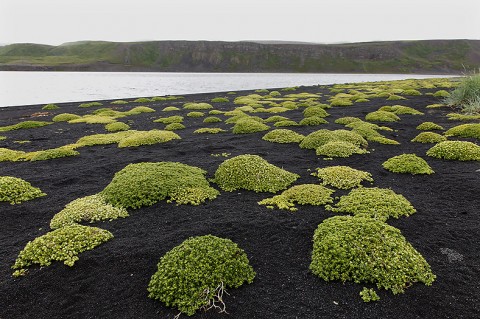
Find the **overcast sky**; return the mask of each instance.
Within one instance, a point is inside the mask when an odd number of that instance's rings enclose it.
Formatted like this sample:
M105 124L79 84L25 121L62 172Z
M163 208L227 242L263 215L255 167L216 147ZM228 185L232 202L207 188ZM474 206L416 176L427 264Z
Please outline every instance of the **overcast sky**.
M229 41L252 40L278 40L328 43L388 40L451 39L480 39L480 0L457 0L453 1L431 0L403 0L399 1L379 0L244 0L129 0L0 0L0 44L24 42L54 44L84 40L129 41L162 40L222 40Z

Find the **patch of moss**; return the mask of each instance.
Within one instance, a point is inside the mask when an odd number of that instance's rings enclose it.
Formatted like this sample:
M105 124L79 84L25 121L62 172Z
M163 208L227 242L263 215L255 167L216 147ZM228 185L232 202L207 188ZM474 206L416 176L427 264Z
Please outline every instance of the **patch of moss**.
M124 218L129 216L127 211L123 208L113 206L107 203L103 195L99 194L95 194L74 200L65 206L65 208L55 215L50 222L50 229L56 229L84 222L94 223L94 222L106 220L113 220L119 218Z
M418 130L423 130L427 131L436 130L441 130L445 129L441 126L432 122L424 122L422 123L415 128Z
M80 147L99 145L103 145L119 143L122 140L138 132L138 131L131 130L129 131L122 131L113 133L101 134L96 134L85 136L77 140L76 144Z
M18 161L23 160L26 153L27 152L21 151L13 150L5 148L0 148L0 162L11 161Z
M336 130L332 131L330 130L322 129L309 134L304 139L300 144L300 148L312 149L316 149L321 146L327 143L337 141L349 142L357 146L368 146L368 142L359 134L351 131L345 130Z
M99 115L85 115L81 117L76 119L69 120L68 123L75 124L81 123L92 124L108 124L116 122L115 118L109 116Z
M262 137L262 139L270 142L279 143L300 143L304 138L304 136L291 130L285 129L276 129L269 132Z
M267 130L271 128L268 125L261 123L256 120L251 118L252 117L246 117L238 120L235 124L232 131L235 134L245 134L259 132Z
M275 123L280 121L291 120L288 118L283 116L275 115L264 120L265 123Z
M373 122L395 122L400 120L400 119L395 113L386 111L382 111L378 110L380 111L376 111L368 113L365 117L366 121Z
M302 119L299 123L300 125L305 126L314 126L324 124L328 124L328 123L324 118L317 116L312 116Z
M480 115L470 115L454 113L450 113L446 115L449 120L462 121L471 121L480 120Z
M222 122L222 121L219 117L213 116L209 116L207 117L202 121L205 123L215 123Z
M28 129L41 127L52 124L52 122L38 121L25 121L12 125L0 127L0 132L10 131L15 130L24 129Z
M269 163L260 156L247 154L237 156L229 159L223 162L216 171L214 181L218 184L220 188L226 191L232 191L240 189L252 190L256 192L269 192L274 193L280 190L286 189L289 185L299 178L299 175L284 170Z
M299 123L296 122L292 120L282 120L274 123L274 126L277 127L286 127L295 126L299 126Z
M121 122L114 122L106 125L105 128L108 132L115 132L122 131L126 131L130 129L130 127L128 124Z
M182 117L184 116L175 115L177 116L173 116L161 118L155 120L152 122L159 123L167 124L176 123L182 123L184 118Z
M81 103L79 106L79 107L84 108L92 107L96 106L100 106L104 105L100 102L91 102L87 103Z
M295 203L302 205L310 205L319 206L334 202L333 201L332 194L335 192L321 185L311 184L303 184L294 186L286 190L279 195L277 195L271 198L267 198L257 203L260 205L264 205L272 209L276 207L279 209L284 209L292 211L296 211Z
M434 93L433 94L434 97L441 98L447 98L451 95L450 94L448 91L444 90L439 90Z
M391 106L383 106L378 110L381 111L385 111L394 113L398 115L406 114L415 115L423 115L425 114L421 112L416 110L416 109L410 107L399 105L395 105Z
M435 145L427 151L427 155L431 157L442 159L452 160L467 161L480 161L480 146L477 145L471 142L463 141L444 141Z
M210 134L215 134L224 132L228 132L227 131L221 128L200 128L196 130L192 133L199 134L203 134L205 133Z
M135 107L130 110L125 112L125 115L129 116L130 115L136 115L144 113L151 113L156 112L155 110L149 107L143 106L139 106Z
M351 123L354 122L363 122L362 120L356 117L342 117L335 120L336 125L337 124L346 125Z
M322 185L329 185L339 189L349 189L362 186L361 184L363 181L367 181L373 183L373 179L371 174L367 172L355 169L348 166L332 166L328 167L322 168L317 168L316 171L310 175L316 176L322 181Z
M177 134L170 131L154 130L148 131L138 131L122 139L118 144L118 148L131 147L136 147L144 145L151 145L160 143L164 143L176 139L182 139Z
M212 110L207 114L212 115L217 115L224 114L224 112L219 110Z
M401 94L403 95L410 96L420 96L422 95L420 91L413 89L408 89L404 90Z
M135 103L146 103L153 102L153 100L149 98L141 97L142 98L138 98L133 101Z
M173 123L166 125L165 128L166 131L172 131L181 130L187 128L181 123Z
M225 302L220 297L226 288L237 288L246 283L251 283L256 275L244 251L229 239L225 239L210 235L191 237L165 254L160 260L157 266L157 272L152 276L148 286L149 297L161 301L167 306L177 307L179 311L188 315L192 315L199 309L209 309L212 304Z
M109 104L118 105L123 105L128 104L128 102L124 100L117 100L113 101Z
M308 106L303 112L304 117L316 116L319 117L326 117L330 115L321 107L319 106Z
M228 103L229 101L229 99L224 97L216 97L210 100L212 101L210 102L215 103Z
M359 294L364 302L378 301L380 298L374 289L371 288L369 289L365 287L364 287L362 291Z
M386 99L389 100L405 100L405 98L401 96L393 94L392 94Z
M183 108L189 110L206 110L213 109L213 107L211 104L205 103L187 103L183 105Z
M451 128L444 133L446 137L451 136L458 136L466 138L473 138L480 139L480 124L463 124Z
M166 112L179 111L180 109L178 107L172 106L168 106L166 107L161 111Z
M22 179L14 177L8 176L0 176L0 202L8 202L12 205L21 203L27 201L32 200L39 197L46 196L39 188L34 187L28 182Z
M374 188L361 188L353 188L347 195L341 196L339 201L334 206L327 206L326 209L335 212L349 213L355 215L359 215L359 214L384 221L391 217L398 218L401 216L409 216L416 212L415 208L411 204L404 196L397 194L390 189Z
M411 142L426 143L437 143L448 140L445 136L432 132L422 132L419 134L411 140Z
M319 225L314 234L313 243L312 261L309 268L313 273L326 281L333 280L374 283L380 288L391 290L394 294L403 293L405 288L416 282L422 282L427 285L431 285L436 278L428 264L419 252L412 247L402 235L399 230L383 222L363 216L335 216L325 220Z
M194 111L192 112L187 113L186 117L187 115L187 117L191 117L195 118L202 117L205 115L203 112Z
M330 106L334 107L335 106L352 106L353 104L353 103L350 99L342 98L335 98L337 99L333 99L330 103Z
M66 157L75 156L79 155L80 153L73 148L77 146L75 145L69 145L61 147L34 152L26 154L25 157L31 161L38 161L47 160Z
M395 173L406 173L415 175L418 174L433 174L434 172L425 160L421 158L414 154L403 154L390 158L382 164L383 168Z
M316 148L316 154L328 157L341 157L345 158L355 154L365 154L370 152L357 146L349 142L343 141L333 141L322 145Z
M120 171L116 173L111 182L101 193L105 197L106 202L118 207L131 208L135 209L144 206L150 206L161 200L168 199L169 202L175 201L179 204L186 204L199 205L208 199L211 200L217 197L219 192L210 186L209 183L205 177L206 171L196 167L174 162L159 162L157 163L142 163L130 164Z
M44 106L43 105L42 110L55 110L60 108L55 104L48 104Z

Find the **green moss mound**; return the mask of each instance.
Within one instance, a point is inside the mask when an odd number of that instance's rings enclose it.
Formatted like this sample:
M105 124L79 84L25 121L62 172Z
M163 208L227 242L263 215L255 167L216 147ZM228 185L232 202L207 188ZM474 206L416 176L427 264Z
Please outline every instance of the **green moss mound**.
M172 131L181 130L187 128L181 123L173 123L166 125L165 128L166 131Z
M210 187L209 183L205 177L206 171L197 167L175 162L159 162L157 163L142 163L130 164L120 171L116 173L111 182L101 193L105 198L106 202L118 207L131 208L135 209L144 206L151 206L157 202L168 198L170 202L175 201L179 204L187 204L198 205L209 199L214 199L220 192Z
M433 94L434 97L441 98L447 98L451 95L450 94L448 91L444 90L439 90L434 93Z
M331 100L330 106L352 106L353 104L353 103L350 99L344 98L338 98Z
M272 209L276 207L279 209L284 209L292 211L296 211L295 203L302 205L310 205L319 206L334 202L333 201L332 195L334 191L323 186L314 184L303 184L294 186L286 190L279 195L277 195L271 198L267 198L257 203L260 205L264 205Z
M373 179L370 173L352 168L348 166L332 166L328 167L322 168L317 168L315 173L310 174L316 176L322 181L322 185L329 185L339 189L349 189L362 186L361 183L365 181L373 183Z
M34 187L28 182L22 179L14 177L8 176L0 176L0 202L8 202L13 205L14 204L18 204L27 201L32 200L39 197L46 196L39 188Z
M256 275L244 251L229 239L225 239L210 235L191 237L165 254L159 261L157 272L152 276L148 286L149 297L159 300L169 307L177 307L183 314L192 315L199 309L208 309L214 302L225 305L220 297L226 288L237 288L246 283L251 283Z
M301 148L311 149L315 149L321 146L330 142L341 141L345 142L349 142L357 146L362 146L367 147L368 143L362 136L357 133L351 131L345 130L336 130L332 131L324 129L322 129L309 134L304 139L300 144Z
M289 118L283 116L275 115L264 120L265 123L276 123L276 122L289 120Z
M422 95L420 91L413 89L408 89L404 90L401 94L403 95L412 96L418 96Z
M129 216L127 211L123 208L113 206L107 203L103 195L99 194L88 196L81 198L75 200L66 205L64 209L55 215L50 222L50 229L56 229L76 224L83 222L87 222L91 223L106 220L113 220L119 218L124 218Z
M133 101L135 103L148 103L153 101L153 100L149 98L141 97L142 98L138 98Z
M27 152L21 151L13 150L6 148L0 148L0 162L9 161L19 161L23 160L26 153Z
M168 106L166 107L161 111L165 112L169 112L177 111L181 110L177 107L172 106Z
M305 126L313 126L317 125L326 124L328 123L324 118L316 116L312 116L302 119L299 123L300 125Z
M14 130L25 129L29 129L41 127L52 124L52 122L38 121L25 121L12 125L0 127L0 132L10 131Z
M313 243L312 261L309 268L314 274L327 281L335 280L371 283L375 283L380 288L391 290L394 294L403 293L406 288L415 282L422 282L427 285L431 285L436 277L432 272L430 266L423 257L405 238L398 229L380 221L366 217L354 216L337 216L324 220L315 231L313 238Z
M418 130L430 131L433 130L441 130L445 129L441 126L435 123L431 122L424 122L422 123L415 128Z
M44 106L43 105L42 110L55 110L60 108L55 104L48 104Z
M270 128L268 125L261 123L256 120L249 117L245 117L238 120L235 124L232 131L235 134L245 134L259 132L268 130Z
M105 129L109 132L115 132L122 131L126 131L130 129L130 127L128 124L121 122L116 122L105 125Z
M185 116L195 118L202 117L206 114L205 113L197 111L193 111L186 114L188 115Z
M149 107L143 106L137 106L126 112L125 112L127 116L130 115L137 115L143 113L151 113L155 112L155 110Z
M220 133L227 132L227 131L221 128L200 128L196 130L192 133L199 134L216 134Z
M349 142L341 141L332 141L320 146L316 150L316 154L328 157L341 157L345 158L355 154L365 154L370 152L357 146Z
M213 116L209 116L207 117L202 121L205 123L215 123L222 122L222 121L219 117Z
M279 143L300 143L304 138L304 136L291 130L285 129L276 129L269 132L262 137L262 139L270 142Z
M343 117L339 118L336 120L335 121L336 124L346 125L352 123L352 122L356 122L358 121L363 122L362 120L356 117L350 117L346 116L348 117Z
M374 188L362 188L364 187L352 189L348 194L341 197L339 201L335 205L335 207L327 206L327 210L335 212L349 213L355 215L361 214L367 216L384 221L391 217L398 218L401 216L408 216L416 212L415 208L411 204L403 195L397 194L390 189Z
M215 103L228 103L229 101L229 99L224 97L216 97L210 100L212 101L210 102Z
M240 155L224 161L218 168L216 172L214 181L225 191L231 191L239 189L251 190L257 192L269 192L274 193L280 190L286 189L289 185L299 178L299 175L289 172L269 163L260 156L247 154L245 155Z
M109 104L116 105L123 105L128 104L128 102L124 100L117 100L113 101Z
M213 107L211 104L205 103L187 103L183 105L183 108L189 110L206 110L213 109Z
M445 132L445 136L458 136L466 138L473 138L480 139L480 124L463 124L451 128Z
M17 270L17 275L23 269L33 264L37 264L41 266L48 266L54 261L63 261L66 266L73 266L76 261L79 260L78 254L85 251L90 250L107 241L113 238L113 235L108 231L99 228L79 225L71 225L55 230L37 238L27 244L23 250L21 251L12 268Z
M366 121L373 122L395 122L400 120L400 119L395 113L386 111L375 111L368 113L365 117Z
M100 102L91 102L87 103L83 103L79 104L79 107L84 108L92 107L96 106L100 106L104 105Z
M31 161L39 161L60 158L75 156L79 155L80 153L73 148L73 146L64 146L62 147L34 152L25 155L26 159L28 159Z
M118 147L122 148L127 147L136 147L144 145L151 145L160 143L164 143L176 139L182 139L177 134L170 131L154 130L149 131L139 131L123 139L118 143Z
M300 125L296 122L292 120L281 120L283 121L279 121L275 122L274 126L277 127L287 127L294 126L298 126Z
M176 123L182 123L184 118L182 117L184 116L175 115L177 116L173 116L162 118L157 119L152 122L159 123L167 124Z
M477 145L471 142L463 141L444 141L435 145L427 151L427 155L435 158L451 160L468 161L480 161L480 146Z
M448 139L444 136L433 132L422 132L416 136L411 140L412 142L425 143L438 143L444 141Z
M396 105L392 106L384 106L379 109L379 111L383 111L392 112L398 115L406 114L415 115L423 115L425 114L421 112L416 110L416 109L410 107L399 105Z
M406 173L415 175L418 174L433 174L434 172L425 160L421 158L414 154L403 154L390 158L382 164L383 168L392 172L397 173Z
M114 133L88 135L80 138L76 143L79 147L99 145L106 145L111 144L118 143L122 140L138 132L139 131L122 131Z
M310 106L306 108L303 112L303 114L305 118L313 116L321 117L321 118L329 116L329 114L321 107L316 105L314 106Z

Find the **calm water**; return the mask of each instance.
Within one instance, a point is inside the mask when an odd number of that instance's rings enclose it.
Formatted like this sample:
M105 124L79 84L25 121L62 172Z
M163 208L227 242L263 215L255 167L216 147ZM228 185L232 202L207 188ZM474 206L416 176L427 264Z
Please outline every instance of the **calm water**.
M440 77L431 75L370 74L328 74L252 73L148 73L132 72L126 73L98 72L11 72L1 71L0 76L0 107L20 105L39 104L110 99L156 96L243 90L251 89L287 87L305 85L317 85L370 81L393 80L412 78L419 78Z

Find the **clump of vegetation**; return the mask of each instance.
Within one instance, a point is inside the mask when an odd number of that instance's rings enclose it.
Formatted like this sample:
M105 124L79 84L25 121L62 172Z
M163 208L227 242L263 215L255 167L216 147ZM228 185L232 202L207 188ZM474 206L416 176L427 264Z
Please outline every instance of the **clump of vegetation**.
M155 110L149 107L143 106L137 106L126 112L125 112L127 116L130 115L137 115L143 113L151 113L156 112Z
M130 164L120 171L116 173L112 181L101 193L105 198L107 202L118 207L131 208L135 209L144 206L150 206L161 200L169 199L169 202L175 201L179 204L186 204L199 205L208 199L212 200L220 193L215 189L210 187L209 183L205 177L206 171L199 168L180 163L172 162L159 162L157 163L142 163Z
M39 188L34 187L28 182L22 179L14 177L8 176L0 176L0 202L8 202L13 205L15 204L19 204L26 201L32 200L39 197L46 196Z
M423 130L427 131L436 130L441 130L445 129L441 126L435 123L431 122L424 122L422 123L415 128L418 130Z
M450 113L446 115L449 120L464 121L469 121L480 120L480 114L478 115L471 115L454 113Z
M224 97L218 97L211 99L211 102L214 103L228 103L229 101L229 99Z
M283 121L279 121L275 122L274 126L277 127L284 127L295 126L299 126L299 123L296 122L292 120L281 120Z
M216 307L225 312L225 304L223 298L223 294L226 288L237 288L246 283L251 283L256 275L245 252L229 239L225 239L210 235L191 237L165 254L159 261L157 272L152 276L148 286L149 297L159 300L169 306L177 307L183 314L192 315L199 309L207 310Z
M181 123L172 123L165 126L165 130L169 131L173 131L185 129L187 127Z
M345 126L352 129L352 131L360 135L369 141L371 141L383 144L387 144L396 145L401 144L394 140L386 138L377 131L382 130L391 131L391 129L387 127L377 125L372 123L366 122L360 120L358 121L353 121Z
M480 124L463 124L451 128L445 132L445 136L458 136L466 138L473 138L480 139Z
M392 94L386 99L389 100L405 100L405 98L401 96L393 94Z
M339 118L334 122L337 124L345 125L349 124L353 122L363 122L362 120L356 117L341 117L343 118Z
M128 102L124 100L117 100L113 101L109 104L118 105L123 105L128 104Z
M101 115L85 115L79 118L70 120L68 122L72 124L82 123L91 124L107 124L116 122L116 121L113 117L104 115L103 114Z
M259 132L268 130L270 128L268 125L261 123L256 120L249 117L245 117L238 120L236 122L233 128L232 132L235 134L245 134Z
M274 115L264 120L265 123L277 123L275 122L290 120L289 118L282 116L278 115Z
M451 160L468 161L480 161L480 146L477 145L471 142L463 141L444 141L435 145L427 151L427 155L435 158Z
M313 126L318 125L325 124L329 123L323 118L318 116L312 116L302 119L299 123L300 125L305 126Z
M403 293L405 288L416 282L422 282L427 285L431 285L436 277L432 272L430 267L421 254L412 247L399 230L381 221L362 216L335 216L325 220L319 225L314 234L313 243L312 261L309 267L314 274L327 281L335 280L374 283L380 288L391 290L394 294Z
M295 211L299 210L295 207L295 203L302 205L310 205L319 206L334 202L331 195L335 192L334 191L323 186L314 184L303 184L294 186L286 190L279 195L274 196L271 198L267 198L257 203L260 205L264 205L271 209L275 208Z
M434 172L425 160L421 158L414 154L403 154L390 158L382 164L383 168L395 173L407 173L415 175L418 174L433 174Z
M220 188L226 191L232 191L240 189L252 190L256 192L269 192L274 193L280 190L286 189L289 185L299 178L299 175L289 172L269 163L260 156L247 154L236 156L225 161L220 165L215 173L214 181L218 184Z
M368 113L365 117L366 121L373 122L395 122L400 120L400 119L395 113L386 111L382 111L378 110L380 111L376 111Z
M376 292L373 288L369 289L365 287L364 287L362 291L359 294L364 302L378 301L380 298Z
M153 102L153 99L142 97L140 98L138 98L133 101L135 103L146 103Z
M206 103L187 103L183 105L183 108L189 110L208 110L213 108L214 107L210 104Z
M118 147L122 148L125 147L135 147L145 145L151 145L160 143L164 143L176 139L182 139L177 134L170 131L160 130L151 130L149 131L138 131L124 138L118 143Z
M403 95L410 96L418 96L423 95L418 90L412 89L408 89L404 90L401 94Z
M192 133L199 134L203 134L205 133L210 134L215 134L224 132L228 132L227 131L221 128L200 128L196 130Z
M312 106L310 106L306 108L303 112L304 117L316 116L321 117L326 117L330 115L321 107L316 105Z
M464 113L469 114L476 114L480 113L480 74L475 74L470 76L465 77L459 85L450 94L450 96L445 99L445 103L450 106L458 106L462 108Z
M115 132L122 131L126 131L130 129L130 127L128 124L121 122L113 122L115 123L110 123L105 126L105 129L109 132Z
M0 127L0 132L10 131L15 130L24 129L28 129L41 127L52 124L52 122L38 121L25 121L12 125Z
M50 228L55 229L80 223L81 222L87 222L91 223L106 220L113 220L119 218L124 218L129 216L125 208L115 207L107 203L103 195L99 194L88 196L81 198L75 200L66 205L64 209L55 215L50 222Z
M82 103L78 106L84 108L85 108L97 106L102 106L103 104L99 102L90 102L88 103Z
M448 91L444 90L439 90L434 93L433 94L434 97L439 98L447 98L451 95L450 94Z
M322 129L309 134L304 139L300 144L300 148L312 149L316 149L321 146L327 143L331 142L335 142L339 141L352 143L357 146L368 146L368 142L359 134L351 131L345 130L336 130L332 131L324 129Z
M207 117L202 121L205 123L215 123L222 122L222 121L219 117L213 116L209 116Z
M103 145L119 143L122 140L138 132L139 131L130 130L128 131L122 131L113 133L103 134L96 134L85 136L76 141L76 146L80 147L99 145Z
M0 162L9 161L19 161L24 159L26 152L22 151L13 150L5 148L0 148Z
M180 109L178 107L172 106L168 106L166 107L161 111L166 112L179 111Z
M339 189L350 189L356 187L360 187L363 181L367 181L373 183L373 179L371 174L367 172L355 169L348 166L330 166L332 167L319 168L315 169L318 170L310 175L316 176L322 181L322 185L329 185Z
M39 237L28 243L20 253L12 268L17 270L13 275L22 274L22 270L33 264L38 264L41 266L48 266L54 261L63 261L66 266L73 266L76 261L79 260L78 254L85 251L90 250L107 241L114 237L109 231L94 227L78 225L73 225L60 228Z
M399 105L396 105L392 106L383 106L378 110L381 111L385 111L394 113L398 115L406 114L417 115L423 115L425 114L421 112L416 110L416 109L410 107Z
M43 105L42 110L55 110L60 108L55 104L48 104L44 106Z
M26 154L25 158L31 161L36 161L47 160L66 157L75 156L79 155L80 153L74 149L77 145L66 145L68 146L64 146L56 148L40 151L30 153Z
M335 212L349 213L355 215L359 215L359 214L384 221L391 217L398 218L401 216L408 216L416 212L416 210L404 196L396 193L390 189L374 188L361 188L353 188L347 195L341 196L340 200L335 205L335 207L327 206L326 209Z
M177 116L173 116L161 118L155 120L152 122L159 123L167 124L176 123L182 123L184 118L182 117L184 116L175 115Z
M369 153L368 151L359 147L352 143L344 141L332 141L320 146L316 150L316 155L322 155L328 157L342 157L344 158L349 157L354 154L364 154Z
M419 134L411 140L412 142L425 143L437 143L448 140L445 136L432 132L422 132Z
M202 117L205 115L203 112L195 111L194 111L187 113L186 117L191 117L195 118Z
M291 130L285 129L276 129L269 132L262 137L262 139L270 142L279 143L300 143L304 138L304 136Z
M219 110L212 110L207 114L212 115L217 115L224 114L224 112Z

